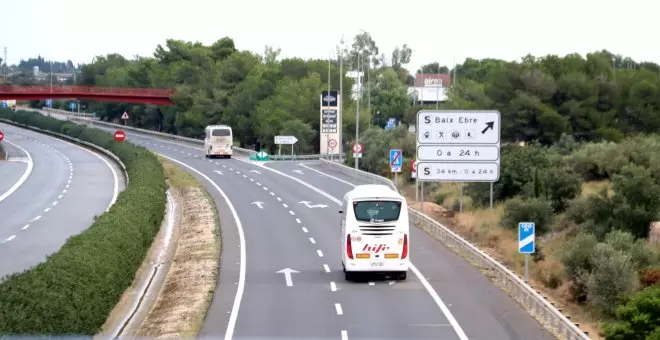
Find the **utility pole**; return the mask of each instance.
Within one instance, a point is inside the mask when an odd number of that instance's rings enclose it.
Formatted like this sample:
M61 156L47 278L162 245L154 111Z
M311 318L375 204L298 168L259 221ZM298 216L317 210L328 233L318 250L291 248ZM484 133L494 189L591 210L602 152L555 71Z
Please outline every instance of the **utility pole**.
M361 86L361 75L360 73L361 69L360 65L361 61L361 51L359 51L357 56L358 62L357 68L358 72L357 71L358 81L358 88L357 86L358 92L357 98L356 113L356 121L355 140L355 144L356 146L359 142L359 110L360 106ZM359 169L359 158L355 157L355 169Z
M328 96L330 96L331 86L331 82L330 78L331 76L331 53L329 53L328 66L328 73L327 86L327 90ZM326 131L326 154L330 154L329 146L330 146L329 142L330 136L329 129L327 133ZM332 155L329 155L329 156L332 161Z
M370 80L371 60L371 55L369 55L369 59L368 60L366 78L368 97L368 104L369 122L369 126L371 126L371 117L372 113L371 108L371 99L370 84Z
M339 103L338 112L338 120L337 122L339 134L339 139L338 143L339 151L339 159L340 163L343 163L343 155L342 157L343 149L343 88L343 57L342 59L343 49L344 40L342 36L341 43L341 47L342 48L338 49L339 65L340 70L339 71L339 92L338 99Z
M8 77L8 69L7 54L7 50L8 50L6 46L4 48L4 55L3 62L4 62L3 75L6 77L4 78ZM0 66L2 66L1 64Z

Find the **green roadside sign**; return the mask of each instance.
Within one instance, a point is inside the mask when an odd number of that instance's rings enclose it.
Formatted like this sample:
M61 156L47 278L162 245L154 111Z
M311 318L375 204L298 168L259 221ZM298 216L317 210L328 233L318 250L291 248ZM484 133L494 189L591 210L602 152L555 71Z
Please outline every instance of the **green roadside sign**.
M262 150L261 151L254 155L250 156L250 160L264 161L268 161L269 159L269 155Z

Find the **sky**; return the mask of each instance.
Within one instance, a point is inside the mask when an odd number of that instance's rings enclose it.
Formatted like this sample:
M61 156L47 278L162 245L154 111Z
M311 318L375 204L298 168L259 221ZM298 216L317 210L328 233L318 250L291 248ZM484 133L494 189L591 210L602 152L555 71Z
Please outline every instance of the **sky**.
M603 49L641 61L660 62L660 45L652 39L660 30L657 14L660 7L650 0L613 1L609 0L525 0L409 0L405 1L335 0L330 2L303 0L190 0L184 1L162 0L123 0L101 1L79 0L3 0L0 9L3 15L0 24L0 47L7 47L9 64L40 55L47 59L80 63L91 62L94 56L117 52L129 58L135 55L152 56L156 46L171 38L210 44L225 36L231 37L239 49L262 53L266 44L281 49L281 57L327 58L336 48L343 36L347 44L362 30L370 33L381 51L389 57L395 47L407 43L413 50L411 62L406 68L413 71L425 64L437 61L445 65L460 63L467 57L517 60L529 53L537 55L578 53L582 54Z

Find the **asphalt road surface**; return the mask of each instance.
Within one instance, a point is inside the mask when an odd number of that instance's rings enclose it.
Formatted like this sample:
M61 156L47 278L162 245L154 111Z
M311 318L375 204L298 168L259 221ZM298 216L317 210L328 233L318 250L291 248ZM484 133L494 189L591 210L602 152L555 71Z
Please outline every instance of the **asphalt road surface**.
M222 263L217 290L200 337L224 337L226 331L236 339L482 339L486 340L515 339L552 339L533 318L469 264L422 231L411 228L411 258L420 276L411 270L405 282L382 281L351 283L345 281L341 270L340 245L341 239L338 201L353 186L338 174L328 174L334 178L312 170L312 164L274 162L258 163L242 159L205 159L201 147L190 146L127 132L127 140L143 146L171 159L202 180L217 204L222 232ZM281 271L291 269L291 286L287 286L286 274Z
M92 224L95 216L102 214L114 202L119 191L123 190L125 184L121 171L110 161L90 151L58 139L9 125L0 123L0 128L5 134L4 144L10 150L9 161L0 161L0 257L0 277L28 269L44 261L47 256L59 250L69 237L80 233Z

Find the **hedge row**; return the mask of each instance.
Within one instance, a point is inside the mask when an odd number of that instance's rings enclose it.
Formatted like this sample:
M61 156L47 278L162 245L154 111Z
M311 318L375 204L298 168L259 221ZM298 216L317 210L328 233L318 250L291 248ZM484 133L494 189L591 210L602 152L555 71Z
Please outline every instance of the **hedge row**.
M166 187L163 169L156 156L145 149L137 147L129 143L116 143L108 133L26 111L0 110L0 117L19 123L65 134L100 146L116 154L127 167L130 183L120 195L111 210L99 216L91 226L79 235L71 237L58 252L52 255L44 262L24 272L5 277L0 284L0 335L34 335L38 334L61 335L92 335L99 332L107 317L131 283L161 225L166 202Z

